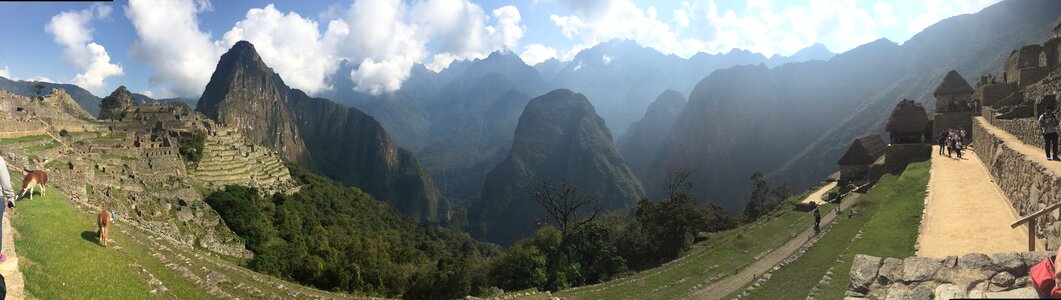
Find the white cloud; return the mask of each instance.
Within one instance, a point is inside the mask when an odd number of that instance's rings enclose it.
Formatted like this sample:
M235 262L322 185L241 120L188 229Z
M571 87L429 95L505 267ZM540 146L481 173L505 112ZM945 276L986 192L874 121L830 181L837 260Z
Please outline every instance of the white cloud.
M612 58L610 56L606 55L602 55L602 59L601 57L602 62L604 65L608 65L612 62Z
M207 1L169 0L158 3L131 0L125 11L136 28L139 38L132 52L136 58L155 67L150 81L155 84L170 84L174 94L189 97L198 97L211 75L200 70L212 70L219 56L230 45L239 40L247 40L253 43L264 61L292 86L313 93L328 89L324 79L335 72L338 59L349 59L361 67L350 74L356 85L356 90L378 93L396 90L408 76L412 65L432 56L434 61L427 66L434 70L440 70L456 59L484 58L492 51L517 47L525 31L518 8L504 5L487 15L480 6L467 0L426 0L410 4L397 0L354 1L349 7L330 6L318 16L321 23L327 22L327 28L321 33L317 22L291 12L282 12L273 5L249 10L244 19L238 22L217 41L211 41L210 34L200 30L196 14L211 7ZM433 56L426 48L430 42L435 50Z
M304 18L293 12L284 13L277 10L272 3L263 8L250 9L246 14L245 19L237 22L233 28L223 35L223 45L232 45L241 40L246 40L254 44L258 53L267 64L283 77L285 83L311 94L328 89L324 81L326 76L335 72L338 61L325 44L333 40L341 29L332 27L322 37L318 30L317 22Z
M908 31L914 33L918 32L943 19L962 14L975 13L986 7L1001 1L1002 0L976 0L956 1L934 0L923 1L924 9L908 23Z
M161 0L157 1L131 0L125 8L125 14L131 21L139 37L130 50L131 56L153 67L149 81L152 85L165 86L165 90L159 93L164 95L196 98L200 96L213 71L220 56L226 48L210 40L210 34L200 30L196 13L210 9L209 2L203 1L193 2L189 0Z
M890 26L895 24L899 21L896 18L893 13L893 5L882 0L878 0L873 7L874 11L878 17L881 25L886 26Z
M50 21L45 27L46 32L52 34L55 42L63 46L63 58L77 67L82 72L75 76L71 82L97 94L105 93L105 80L109 77L123 75L122 67L110 62L110 57L103 46L93 42L92 34L93 30L89 25L90 20L108 17L111 12L111 7L102 5L96 5L79 11L66 11L53 16Z
M1001 0L976 0L968 1L926 0L924 9L911 19L902 19L891 1L821 0L804 0L797 4L767 0L746 1L743 9L735 10L723 9L716 5L717 0L691 0L681 2L678 8L673 10L669 19L661 19L652 5L637 5L634 0L557 0L568 10L566 14L554 14L549 17L562 35L575 42L571 47L560 51L560 59L569 60L580 51L611 39L628 39L664 53L687 57L699 52L717 53L736 48L749 50L767 55L789 55L814 43L823 43L831 49L842 52L879 38L895 26L907 27L913 33L950 16L977 11ZM921 3L904 3L904 8Z
M557 57L557 50L542 44L535 43L526 46L524 50L520 55L521 59L530 65L536 65L549 59Z
M0 77L2 77L6 78L10 80L17 80L13 78L12 77L10 71L7 65L6 65L2 68L0 68Z

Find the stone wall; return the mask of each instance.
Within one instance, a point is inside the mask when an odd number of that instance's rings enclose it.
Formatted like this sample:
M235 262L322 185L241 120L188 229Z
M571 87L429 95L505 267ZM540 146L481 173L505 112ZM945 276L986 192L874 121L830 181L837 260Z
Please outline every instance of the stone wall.
M972 112L967 111L963 112L943 113L934 115L932 137L938 137L940 133L949 128L961 128L966 130L967 134L972 132L971 128ZM975 134L967 137L971 140L974 140Z
M1052 252L1002 252L990 256L978 253L970 253L961 257L951 256L944 258L910 257L902 259L894 258L882 258L865 255L855 255L849 275L849 286L844 299L924 299L981 298L1038 298L1037 294L1031 286L1028 274L1029 268L1051 256Z
M989 84L982 87L980 96L983 106L990 106L994 105L1001 100L1010 95L1017 92L1017 85L1014 83L998 83L994 84Z
M980 122L974 122L974 130L980 137L973 147L997 185L1010 202L1017 213L1022 216L1030 214L1061 200L1061 174L1054 174L1045 168L1044 163L1055 163L1046 161L1038 156L1030 158L1014 150L998 137L987 132ZM1048 249L1056 249L1061 242L1061 224L1058 210L1037 218L1037 230L1040 239L1046 240Z
M914 161L923 161L928 159L931 157L932 151L931 144L890 144L886 149L884 168L886 170L893 170Z
M1043 147L1044 141L1041 133L1038 127L1038 123L1036 118L1000 119L995 118L995 110L990 107L984 107L982 117L989 123L1017 137L1022 142L1037 147Z

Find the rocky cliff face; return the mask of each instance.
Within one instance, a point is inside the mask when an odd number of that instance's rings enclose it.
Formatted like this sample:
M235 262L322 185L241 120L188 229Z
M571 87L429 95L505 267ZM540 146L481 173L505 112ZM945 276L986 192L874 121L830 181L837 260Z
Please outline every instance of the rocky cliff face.
M473 231L486 240L508 245L536 229L534 220L545 219L545 211L533 200L533 185L544 178L558 184L566 178L586 192L598 195L598 205L605 210L627 208L644 195L641 185L626 165L613 145L610 132L585 96L562 89L532 99L527 105L517 125L514 140L508 157L490 172L486 179L480 199L471 212L475 227Z
M686 103L685 95L673 90L666 90L650 104L642 120L632 123L629 129L617 140L617 147L630 168L640 179L644 180L648 168L658 153L660 148Z
M102 99L100 106L100 110L99 119L104 120L121 120L126 109L133 105L135 101L131 93L127 90L125 86L120 86L108 96Z
M276 73L263 62L249 42L242 41L235 44L221 59L195 109L219 122L238 129L241 134L252 141L274 148L285 158L299 163L345 184L356 186L418 220L432 222L438 220L438 196L433 183L410 152L397 147L375 119L355 108L349 108L326 99L311 97L299 90L289 88Z

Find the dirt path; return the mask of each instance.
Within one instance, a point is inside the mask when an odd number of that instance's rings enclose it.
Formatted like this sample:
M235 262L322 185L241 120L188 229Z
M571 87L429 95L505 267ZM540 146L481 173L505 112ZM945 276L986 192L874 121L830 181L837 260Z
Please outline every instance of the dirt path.
M4 263L0 264L0 275L3 275L7 290L7 299L16 299L20 300L25 298L24 289L24 279L22 274L19 270L18 262L19 262L14 246L14 230L10 223L10 210L6 210L3 215L2 226L3 231L2 240L2 251L7 254L8 258Z
M770 270L779 263L790 256L796 251L815 234L812 226L780 247L774 250L765 256L751 264L736 274L715 282L687 297L691 299L721 299L730 294L743 288L754 280L758 276L765 273ZM839 204L842 211L846 211L847 207L856 202L857 202L859 194L852 194ZM835 211L831 210L822 217L822 222L823 226L833 220L836 216Z
M993 253L1007 251L1023 251L1027 249L1027 231L1025 227L1011 228L1010 224L1018 219L1009 202L992 182L991 177L975 152L970 147L963 151L963 159L951 158L944 155L938 155L938 145L933 151L931 170L919 243L918 256L933 257L959 256L969 253Z
M823 195L827 193L838 184L834 181L827 184L818 190L814 192L808 196L804 199L803 199L802 203L808 203L814 201L820 203L822 202L821 199Z

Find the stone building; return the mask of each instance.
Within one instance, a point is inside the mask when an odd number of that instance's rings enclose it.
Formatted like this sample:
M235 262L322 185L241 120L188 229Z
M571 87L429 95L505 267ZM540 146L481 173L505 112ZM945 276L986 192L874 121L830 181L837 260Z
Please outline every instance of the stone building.
M971 126L972 116L978 104L973 101L972 97L975 91L962 76L952 69L937 87L933 94L936 99L936 109L933 118L933 125L932 136L937 136L946 129L964 129L968 132L971 132Z
M893 110L886 124L886 131L889 132L890 139L890 143L895 144L923 143L931 141L932 137L927 136L931 131L929 128L929 120L926 111L921 103L906 99L901 99Z
M860 183L871 179L871 167L877 163L885 153L887 145L879 134L871 134L855 139L838 162L840 173L839 184L844 185L851 183Z

